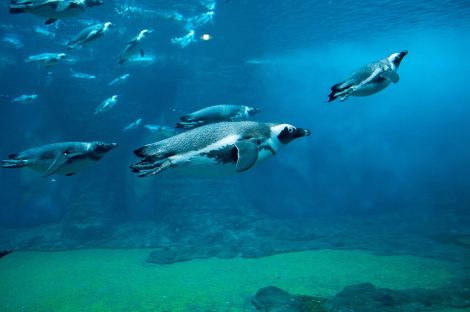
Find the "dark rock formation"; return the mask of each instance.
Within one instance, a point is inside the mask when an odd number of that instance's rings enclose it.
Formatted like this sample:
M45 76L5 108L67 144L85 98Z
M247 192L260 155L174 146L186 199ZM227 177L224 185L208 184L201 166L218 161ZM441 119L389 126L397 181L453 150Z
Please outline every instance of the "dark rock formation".
M9 254L13 252L10 250L0 250L0 259Z
M443 309L461 309L470 307L470 278L458 281L454 281L445 287L434 289L426 289L420 288L401 290L396 290L385 288L377 288L373 285L369 283L348 286L333 297L328 299L306 296L293 295L279 288L270 286L260 289L250 301L258 311L267 312L389 312L424 312L439 311Z
M325 299L307 296L302 296L292 295L285 291L276 287L271 286L259 289L251 301L257 310L263 312L327 312L326 308L324 307Z
M369 283L354 285L346 287L329 301L328 305L332 311L371 312L415 312L436 311L445 308L463 308L470 307L470 280L464 280L455 282L448 286L436 289L424 289L420 288L401 290L395 290L384 288L377 288L373 285Z

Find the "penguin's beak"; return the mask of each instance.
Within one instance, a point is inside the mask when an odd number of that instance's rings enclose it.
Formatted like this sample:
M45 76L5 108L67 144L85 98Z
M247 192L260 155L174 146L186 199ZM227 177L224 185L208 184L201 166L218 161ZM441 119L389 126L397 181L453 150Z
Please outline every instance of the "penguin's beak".
M307 129L301 128L297 128L295 133L294 136L296 138L304 137L305 136L309 136L311 135L311 131Z
M402 51L397 53L395 53L395 58L392 60L390 61L393 62L397 68L400 64L402 60L408 53L407 49Z

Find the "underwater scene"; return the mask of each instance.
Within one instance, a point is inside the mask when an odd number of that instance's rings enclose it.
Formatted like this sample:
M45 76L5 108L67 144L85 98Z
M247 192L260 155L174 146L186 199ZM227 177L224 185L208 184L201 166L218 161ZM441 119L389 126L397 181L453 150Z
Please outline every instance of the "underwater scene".
M0 312L68 312L72 311L217 312L470 312L470 1L461 0L362 0L165 0L9 0L0 2L0 83L1 130L0 159Z

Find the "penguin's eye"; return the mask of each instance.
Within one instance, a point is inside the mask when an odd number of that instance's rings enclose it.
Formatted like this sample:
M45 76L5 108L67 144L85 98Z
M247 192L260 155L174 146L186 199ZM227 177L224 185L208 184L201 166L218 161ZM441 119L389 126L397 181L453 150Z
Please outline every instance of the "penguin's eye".
M292 134L294 132L294 128L288 128L289 133Z

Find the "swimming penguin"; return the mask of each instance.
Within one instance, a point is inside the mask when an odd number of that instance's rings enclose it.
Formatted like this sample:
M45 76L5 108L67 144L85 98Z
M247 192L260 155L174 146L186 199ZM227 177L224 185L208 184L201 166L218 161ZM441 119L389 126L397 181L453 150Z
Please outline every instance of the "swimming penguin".
M213 105L194 112L180 117L181 122L177 123L176 128L183 128L187 129L196 127L207 124L224 121L235 121L246 120L251 116L259 112L259 109L243 105Z
M113 96L105 100L96 108L94 113L95 115L108 111L114 107L117 103L118 97L118 95L113 95Z
M42 1L20 0L12 0L8 10L12 14L29 13L46 18L47 18L45 24L51 24L55 22L59 19L61 19L75 16L83 13L86 7L91 7L104 4L102 0L48 0Z
M29 95L21 95L17 97L15 97L12 101L12 103L20 103L22 104L35 102L34 101L40 96L36 94L31 94Z
M124 83L130 78L130 74L127 74L127 73L123 75L116 78L109 83L108 86L120 85Z
M27 63L36 63L44 66L47 68L51 66L55 65L68 57L65 53L41 53L43 54L34 55L27 57L24 61Z
M92 142L67 142L51 144L25 150L17 154L9 155L9 159L2 161L2 168L19 168L28 167L34 170L42 173L44 178L53 174L63 174L67 176L73 175L81 169L90 165L101 159L106 153L118 146L116 143L107 143L98 141Z
M97 39L109 31L115 25L110 22L101 23L90 26L82 30L80 33L67 43L68 49L72 49L78 47L82 47Z
M127 60L128 58L137 53L140 53L141 58L142 57L144 56L144 51L142 45L143 40L150 34L154 31L152 30L143 29L138 35L128 42L125 48L122 52L119 58L118 63L120 64L124 64Z
M139 177L153 176L169 168L179 168L185 171L199 175L221 175L232 174L245 171L264 160L275 155L279 149L297 138L310 135L310 130L298 128L288 124L277 124L248 121L241 121L237 122L223 122L202 126L163 140L143 146L133 152L142 159L137 163L130 166Z
M399 77L397 73L398 68L404 56L408 55L408 51L405 51L394 53L384 59L365 65L354 72L344 81L336 84L331 87L328 103L338 98L342 101L346 100L350 95L355 96L366 96L374 94L386 88L391 82L396 83L399 81Z

